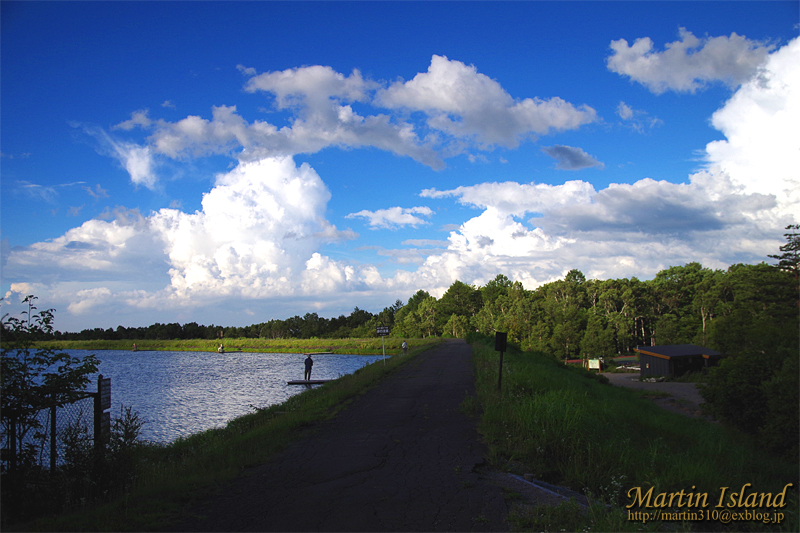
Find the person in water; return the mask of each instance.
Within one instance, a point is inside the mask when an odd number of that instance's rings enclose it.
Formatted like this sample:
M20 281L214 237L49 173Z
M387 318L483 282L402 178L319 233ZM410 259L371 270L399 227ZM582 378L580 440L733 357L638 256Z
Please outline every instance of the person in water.
M305 360L305 369L304 378L306 381L310 381L311 377L311 372L313 364L313 361L310 354L309 354Z

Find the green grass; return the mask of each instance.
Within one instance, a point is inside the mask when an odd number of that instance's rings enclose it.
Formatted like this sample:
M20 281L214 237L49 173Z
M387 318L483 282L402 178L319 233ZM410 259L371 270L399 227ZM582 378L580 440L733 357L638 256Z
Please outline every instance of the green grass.
M295 396L282 404L262 409L230 421L225 428L209 430L164 446L143 446L138 450L135 486L130 492L103 505L87 508L68 515L40 520L18 529L45 531L152 531L166 529L194 504L247 467L263 463L313 427L316 422L332 417L353 399L375 385L421 352L439 343L442 339L426 339L426 344L414 343L407 356L393 357L366 366L353 373Z
M494 467L519 474L530 473L537 479L571 488L611 506L598 506L582 516L579 523L565 523L567 530L619 531L640 529L643 525L628 520L625 506L633 501L626 492L634 487L654 488L654 493L679 491L706 492L715 506L722 486L737 490L746 483L759 492L779 493L787 483L793 483L789 505L784 510L788 517L782 527L754 522L738 522L729 526L735 530L798 530L798 465L781 462L759 449L758 444L747 436L717 424L668 412L631 390L602 383L581 369L570 369L541 354L511 350L504 355L503 392L497 392L498 355L490 345L476 340L473 344L477 392L483 411L479 428L489 446L489 461ZM541 517L517 515L515 522L520 529L546 530L571 512L567 510L547 510ZM724 528L721 524L705 523L684 525L666 522L660 526L682 529Z
M152 350L163 351L205 351L216 352L221 342L228 353L237 351L250 352L286 353L328 352L367 355L381 354L383 349L381 337L361 339L272 339L250 338L232 338L209 340L201 339L179 340L147 340L137 339L115 340L59 341L39 341L35 347L61 349L102 350L131 350L134 343L140 351ZM401 354L401 344L405 339L411 347L431 344L432 339L407 339L391 337L384 337L386 355Z

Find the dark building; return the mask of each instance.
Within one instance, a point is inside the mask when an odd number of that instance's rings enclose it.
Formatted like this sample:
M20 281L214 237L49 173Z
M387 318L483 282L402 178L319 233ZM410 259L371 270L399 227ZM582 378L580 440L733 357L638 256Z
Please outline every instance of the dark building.
M697 372L717 364L721 354L715 350L691 344L682 344L678 345L669 345L637 347L635 351L640 355L640 377L657 376L677 377L690 372Z

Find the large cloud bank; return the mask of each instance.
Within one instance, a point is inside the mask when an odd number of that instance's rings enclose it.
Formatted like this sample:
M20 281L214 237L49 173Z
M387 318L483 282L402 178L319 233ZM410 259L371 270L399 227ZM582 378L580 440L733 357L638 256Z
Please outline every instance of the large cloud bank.
M593 122L597 115L587 105L575 106L557 98L514 100L499 84L462 63L435 55L427 72L381 87L358 74L343 75L323 66L258 74L244 66L245 90L270 92L277 108L292 110L293 118L282 128L263 122L248 123L231 107L216 107L211 120L191 116L174 123L151 119L146 112L136 113L117 129L143 128L149 132L146 146L129 146L115 141L110 152L128 165L133 182L151 187L157 182L149 157L184 157L226 152L240 159L236 168L219 176L195 213L166 208L145 215L121 209L102 219L91 220L50 241L7 251L4 273L16 294L34 292L56 302L69 302L70 313L103 315L123 303L131 309L183 310L235 302L243 308L269 307L280 317L296 311L288 306L275 311L275 303L292 301L302 308L334 306L383 306L423 288L439 295L455 280L483 284L501 272L531 288L560 277L571 268L580 268L589 278L648 276L669 265L698 260L712 268L762 258L777 249L776 230L796 221L800 206L800 153L796 139L800 117L800 40L795 40L768 55L731 37L728 42L752 63L747 80L737 71L708 74L741 82L727 103L712 116L712 124L726 137L705 147L705 166L679 183L646 179L596 190L592 184L577 179L558 185L496 181L446 190L424 189L420 198L433 202L453 199L478 211L449 234L445 247L421 253L418 269L381 276L376 266L337 261L319 252L326 243L358 238L352 231L336 229L324 216L331 195L322 178L308 164L297 166L291 155L332 146L374 146L437 168L446 156L458 152L516 146L527 137ZM655 57L648 42L614 43L609 67L644 83L654 91L691 90L704 78L679 60L705 61L686 54L687 47L700 46L686 33L682 43ZM352 213L377 229L431 224L436 211L424 206ZM422 126L386 114L358 115L350 105L359 102L424 114ZM566 165L597 166L596 160L578 148L560 146L547 152ZM676 72L671 79L655 78L646 61ZM710 40L702 50L708 55L722 54Z
M613 184L598 192L587 182L571 181L555 186L531 183L497 182L443 191L425 190L421 196L433 198L451 197L484 211L451 233L449 250L440 256L429 257L421 272L438 272L436 279L464 279L487 282L499 271L513 278L523 280L530 287L561 277L569 268L579 268L590 277L602 278L652 274L671 265L697 260L710 267L723 268L734 262L762 259L777 249L776 231L797 220L800 207L800 147L797 140L800 121L800 39L796 39L750 69L751 76L712 117L712 123L727 139L710 143L705 150L705 168L681 183L643 179L632 184Z

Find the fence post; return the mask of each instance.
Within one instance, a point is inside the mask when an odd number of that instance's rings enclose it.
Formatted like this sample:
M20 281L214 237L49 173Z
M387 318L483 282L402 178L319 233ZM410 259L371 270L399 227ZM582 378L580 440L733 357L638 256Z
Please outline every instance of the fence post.
M57 408L55 398L55 394L53 397L53 403L51 407L50 420L51 435L50 444L50 474L52 475L55 473L57 457L57 433L56 429L57 415Z
M10 453L9 462L10 464L9 469L12 474L16 474L17 460L17 422L16 411L10 419L9 425L10 437Z
M102 374L98 376L98 388L97 392L94 396L94 440L96 452L101 452L106 440L107 434L110 428L110 413L106 412L111 407L111 381L109 377L104 379Z
M95 451L99 452L102 442L100 437L101 433L101 414L102 412L100 400L101 394L101 386L103 378L102 373L98 378L98 390L93 396L93 434Z

